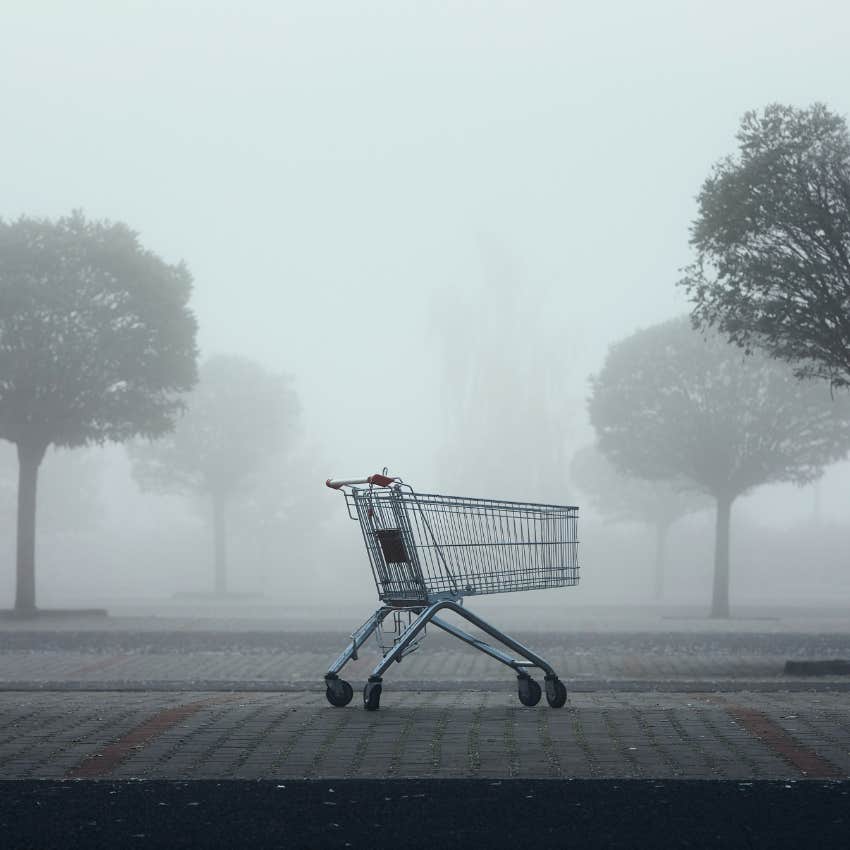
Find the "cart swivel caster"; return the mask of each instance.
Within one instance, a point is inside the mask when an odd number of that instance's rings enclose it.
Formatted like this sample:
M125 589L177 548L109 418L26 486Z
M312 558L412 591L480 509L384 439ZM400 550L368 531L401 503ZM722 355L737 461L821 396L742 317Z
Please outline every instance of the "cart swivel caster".
M364 708L369 711L374 711L379 709L381 692L382 692L382 679L379 677L371 677L364 688L363 696L364 704Z
M344 707L350 702L353 696L353 690L350 684L346 681L334 676L332 677L326 677L326 697L329 703L335 707Z
M555 676L546 676L545 681L546 697L550 706L554 708L560 708L565 705L567 698L567 690L563 683Z
M518 696L520 701L523 705L531 707L537 705L541 698L541 686L533 679L525 674L518 675Z

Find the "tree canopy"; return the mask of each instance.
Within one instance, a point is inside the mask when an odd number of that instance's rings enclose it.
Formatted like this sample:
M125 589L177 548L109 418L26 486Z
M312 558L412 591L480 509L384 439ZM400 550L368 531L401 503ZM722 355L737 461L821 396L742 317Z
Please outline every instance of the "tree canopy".
M16 443L19 463L18 494L17 611L35 611L35 521L38 468L49 445L72 448L92 443L123 441L138 435L155 437L171 429L181 405L179 394L190 389L196 380L196 321L188 305L193 280L184 264L171 265L141 246L137 234L121 223L88 221L79 211L55 221L23 217L11 222L0 220L0 438Z
M665 480L649 480L619 473L596 446L587 446L575 453L570 468L571 478L579 489L587 496L594 508L601 516L617 522L635 522L653 525L669 525L685 515L704 509L710 504L706 497L695 490L689 482L677 483Z
M155 437L169 430L180 407L179 393L189 390L196 380L195 318L188 305L193 280L184 264L170 265L140 245L137 234L121 223L89 221L78 212L56 221L23 217L13 222L0 221L0 437L17 444L45 448L51 444L68 447L123 440L139 435Z
M593 379L589 413L598 436L600 449L622 472L646 479L682 482L707 494L734 498L762 484L789 481L803 485L821 476L824 466L844 456L850 446L850 409L845 393L831 400L829 390L816 383L797 381L786 365L757 354L747 356L714 333L703 335L694 331L683 317L638 332L611 347L602 371Z
M716 326L727 338L749 350L759 346L772 356L792 362L798 375L823 377L837 386L850 384L850 138L845 120L819 103L805 110L774 104L759 112L746 113L737 134L738 154L717 162L698 195L699 211L692 227L692 243L698 255L682 281L694 303L693 320L700 327Z
M286 448L298 414L298 401L287 376L270 373L252 361L239 356L219 355L209 358L201 367L198 385L186 399L187 408L174 431L162 439L146 444L137 444L132 449L134 476L143 489L194 494L212 500L217 593L226 590L225 510L227 501L241 493L249 492L252 479L268 465L272 457Z
M694 331L685 317L642 330L612 346L601 371L593 380L589 411L601 451L621 472L651 480L676 482L712 496L718 503L717 574L722 587L715 586L714 613L728 615L728 518L734 499L758 486L773 482L809 483L821 475L825 465L843 457L850 447L850 405L844 392L831 399L829 388L818 382L797 380L787 365L759 354L747 356L714 332L704 336Z

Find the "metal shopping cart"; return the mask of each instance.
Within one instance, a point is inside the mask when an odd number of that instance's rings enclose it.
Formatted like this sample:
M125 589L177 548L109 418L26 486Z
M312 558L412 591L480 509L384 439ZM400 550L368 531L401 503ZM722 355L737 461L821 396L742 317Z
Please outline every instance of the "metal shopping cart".
M562 707L567 699L566 689L549 663L463 606L463 597L569 586L578 583L577 540L577 506L560 506L421 493L385 473L357 479L327 480L327 486L344 492L350 518L359 521L382 606L352 634L350 643L325 674L327 700L336 707L350 703L354 689L338 675L347 662L358 657L358 650L374 632L378 637L384 655L368 679L362 696L366 710L379 709L383 674L395 662L417 649L429 622L513 669L517 675L519 700L528 707L540 702L541 686L528 674L527 667L544 671L546 696L550 707ZM454 612L526 660L519 660L436 615L445 610ZM383 623L392 614L392 640L386 638Z

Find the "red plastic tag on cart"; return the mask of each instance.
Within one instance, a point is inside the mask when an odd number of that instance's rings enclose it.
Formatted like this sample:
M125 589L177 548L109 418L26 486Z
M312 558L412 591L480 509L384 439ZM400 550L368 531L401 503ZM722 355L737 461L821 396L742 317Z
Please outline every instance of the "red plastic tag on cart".
M368 478L369 484L386 487L395 482L395 479L381 474L374 474Z

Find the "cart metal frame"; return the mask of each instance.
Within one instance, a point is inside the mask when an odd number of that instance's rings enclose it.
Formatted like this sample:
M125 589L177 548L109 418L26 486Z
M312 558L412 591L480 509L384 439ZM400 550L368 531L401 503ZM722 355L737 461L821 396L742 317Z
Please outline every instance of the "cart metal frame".
M530 649L463 606L465 596L569 586L578 583L577 538L578 507L449 496L416 492L397 478L388 477L385 472L359 479L327 480L327 486L344 492L350 517L360 523L379 598L384 603L351 636L351 641L325 674L327 700L338 708L351 702L354 689L338 675L373 634L381 635L383 622L392 613L396 630L391 648L383 646L383 656L370 675L363 692L364 707L369 711L379 709L384 672L418 647L424 629L430 623L512 669L517 676L518 698L529 707L538 704L543 691L526 670L533 667L543 671L547 701L552 708L565 705L567 690L550 664ZM523 661L438 616L443 610L454 613L499 642ZM405 626L400 615L406 612L409 620Z

